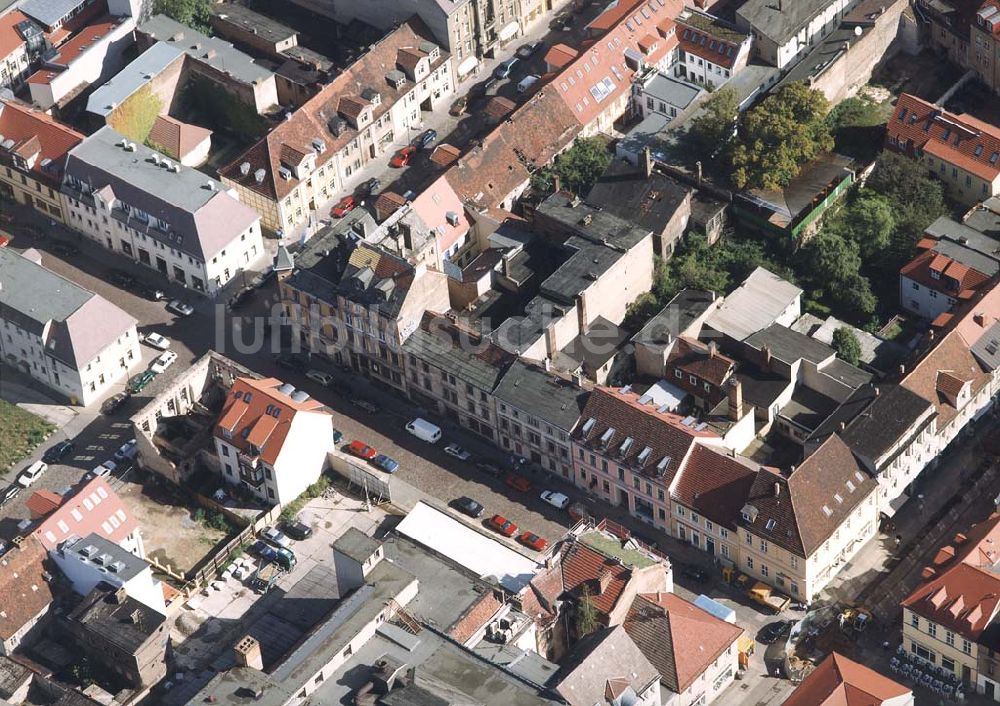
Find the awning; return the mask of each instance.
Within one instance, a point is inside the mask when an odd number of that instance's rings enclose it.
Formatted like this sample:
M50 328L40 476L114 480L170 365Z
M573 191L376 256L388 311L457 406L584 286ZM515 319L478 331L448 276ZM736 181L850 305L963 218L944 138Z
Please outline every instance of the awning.
M458 64L457 71L458 75L462 76L469 73L479 65L479 59L475 56L469 56Z
M516 35L519 29L519 25L517 21L512 21L501 29L497 36L500 41L507 41Z

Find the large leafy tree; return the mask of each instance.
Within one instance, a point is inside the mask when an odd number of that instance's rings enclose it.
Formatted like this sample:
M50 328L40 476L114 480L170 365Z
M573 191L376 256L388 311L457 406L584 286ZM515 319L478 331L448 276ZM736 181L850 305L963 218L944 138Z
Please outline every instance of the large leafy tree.
M603 139L594 137L577 139L569 149L557 157L552 164L536 172L532 178L532 187L538 192L549 193L554 189L554 176L558 175L562 188L578 195L585 195L612 161L612 155Z
M688 141L696 155L701 158L707 158L718 154L726 148L733 137L739 112L739 103L737 94L732 88L724 87L712 95L705 103L702 110L691 122L687 135Z
M843 360L853 365L857 365L860 359L861 353L861 346L856 336L851 328L843 326L836 329L833 334L832 345L838 356Z
M832 149L834 144L829 127L824 118L828 109L828 102L822 93L801 83L791 83L765 99L760 105L744 114L740 122L737 141L732 154L732 181L737 188L756 187L775 189L785 186L798 174L803 164Z
M895 226L889 247L893 262L901 264L911 257L915 245L928 225L940 216L949 213L941 183L929 176L923 166L895 153L883 152L866 185L870 189L883 195L892 203L895 220Z
M205 33L210 33L211 5L210 0L156 0L154 7L154 14L164 14L181 23Z
M827 227L833 230L843 237L856 242L865 261L878 257L890 244L896 225L896 218L892 204L886 197L868 189L859 193L857 197L843 208L836 216L832 217Z

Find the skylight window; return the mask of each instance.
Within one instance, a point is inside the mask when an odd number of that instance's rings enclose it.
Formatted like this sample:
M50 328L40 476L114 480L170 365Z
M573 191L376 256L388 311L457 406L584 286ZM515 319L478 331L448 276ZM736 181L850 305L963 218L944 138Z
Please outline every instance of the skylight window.
M975 157L979 157L983 154L984 148L985 147L981 144L977 144L977 145L974 152Z
M610 77L606 77L590 88L590 92L595 101L599 103L611 95L614 89L614 84Z
M993 152L990 158L990 163L992 164L996 164L996 163L999 157L1000 159L1000 152Z

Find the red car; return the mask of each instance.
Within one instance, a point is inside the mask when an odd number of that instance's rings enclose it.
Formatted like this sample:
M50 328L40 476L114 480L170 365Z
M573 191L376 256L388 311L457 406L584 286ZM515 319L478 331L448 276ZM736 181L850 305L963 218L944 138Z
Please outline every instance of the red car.
M523 476L509 472L505 478L505 483L513 489L522 492L529 492L532 488L531 482Z
M354 440L347 446L347 451L351 454L365 460L371 460L377 456L378 452L372 447L358 440Z
M539 552L543 551L548 545L548 541L530 532L526 531L518 537L518 541L525 546Z
M348 195L341 199L341 200L331 211L331 215L338 218L344 217L356 207L356 202L354 196Z
M500 515L495 515L486 522L493 529L505 537L512 537L517 531L517 526L512 522Z
M404 167L408 165L416 152L416 147L411 145L403 148L394 155L390 161L390 166L396 168Z

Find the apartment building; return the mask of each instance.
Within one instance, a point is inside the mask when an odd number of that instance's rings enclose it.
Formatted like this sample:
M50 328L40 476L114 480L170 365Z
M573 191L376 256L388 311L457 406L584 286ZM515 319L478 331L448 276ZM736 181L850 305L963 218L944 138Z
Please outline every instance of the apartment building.
M814 44L836 29L844 15L856 3L851 0L801 0L797 2L766 0L749 0L736 11L736 25L739 30L753 36L752 56L780 69L791 66L805 56Z
M9 88L16 91L20 89L29 75L33 63L38 57L45 46L42 29L19 10L13 9L0 16L0 88Z
M4 610L0 612L0 655L9 656L23 643L31 639L33 629L41 622L48 612L53 596L49 581L45 577L49 575L46 563L47 555L44 548L34 537L30 537L11 548L0 561L0 595L4 596Z
M295 329L304 348L388 385L399 393L406 391L403 343L419 326L425 311L447 311L449 304L447 276L422 265L415 266L381 247L360 240L356 229L374 229L374 222L364 209L358 209L340 222L314 236L297 255L295 272L280 283L280 297L285 316Z
M1000 699L1000 667L996 655L1000 647L997 641L997 618L1000 607L1000 555L997 548L1000 541L1000 515L994 514L988 520L973 527L967 532L957 534L951 544L940 548L932 563L923 570L924 581L902 601L902 633L904 649L961 680L966 691L975 691L995 701Z
M27 504L33 515L38 517L39 523L31 532L47 550L54 550L63 542L73 537L84 537L94 534L115 544L141 559L146 558L141 533L136 519L103 477L96 477L80 485L73 495L57 495L47 490L36 491L28 499Z
M839 436L833 435L799 465L786 474L762 467L755 479L738 519L740 542L739 571L771 585L800 601L811 602L835 575L839 567L848 562L878 531L877 482L868 475Z
M704 426L698 429L691 419L661 410L658 406L628 389L595 388L588 399L572 436L573 480L580 487L612 505L624 507L634 516L664 531L670 528L670 489L676 475L685 465L695 446L700 443L722 448L722 439Z
M978 80L995 93L1000 93L1000 10L1000 4L995 0L942 0L935 2L928 0L919 0L916 4L922 17L927 23L925 34L927 44L957 66L974 71Z
M317 480L327 464L326 454L333 449L331 414L316 400L310 398L308 394L274 378L256 379L241 377L234 382L229 391L214 432L214 441L221 477L228 484L241 486L265 503L285 505L298 497L306 488Z
M553 474L557 474L567 479L572 477L572 445L571 436L589 395L589 385L585 386L524 360L518 359L511 364L494 391L499 429L499 446L509 453L522 457Z
M65 214L61 193L61 180L68 152L84 139L84 135L58 122L46 113L12 99L6 100L0 99L0 156L0 187L10 199L30 207L54 221L64 224Z
M834 651L802 680L785 702L783 706L836 706L844 704L864 703L870 706L914 706L914 694L912 690L892 680L871 668L847 658Z
M479 66L482 57L494 57L502 49L555 6L565 4L566 0L551 2L511 0L339 0L293 0L297 4L346 24L356 20L383 30L395 27L415 16L429 29L435 41L454 57L457 74L460 78L468 75Z
M660 675L656 668L633 641L623 626L600 629L585 637L568 657L551 682L553 688L561 697L563 701L571 706L590 706L603 703L615 703L606 696L612 694L627 695L634 706L656 706L661 703Z
M424 314L419 327L403 342L401 350L405 360L407 395L416 402L476 433L494 443L498 442L498 426L495 401L493 393L501 378L516 358L479 334L438 313L429 311Z
M0 352L7 362L76 405L87 406L100 399L114 387L124 382L133 368L142 361L135 319L110 302L43 267L40 254L32 249L20 254L6 248L0 248L0 272L4 285L0 290Z
M346 181L366 164L409 142L421 128L422 111L431 111L447 102L454 91L454 69L451 55L434 42L428 28L416 17L401 24L247 151L219 170L223 183L237 191L241 200L259 212L264 228L273 233L289 233L312 218L325 218L324 204L347 188Z
M161 153L127 139L106 125L70 151L63 180L63 193L68 225L107 249L152 269L197 293L213 296L225 285L245 271L262 267L267 259L258 213L240 202L235 192L202 173L176 163Z
M987 199L1000 193L1000 129L970 115L950 113L935 105L909 94L902 94L897 101L896 112L887 123L886 140L889 147L924 165L928 171L938 176L952 196L961 202L970 205Z
M679 44L678 60L672 71L675 76L712 90L721 86L745 66L750 53L751 39L749 35L738 31L727 22L711 15L692 9L685 9L677 18L677 32Z

